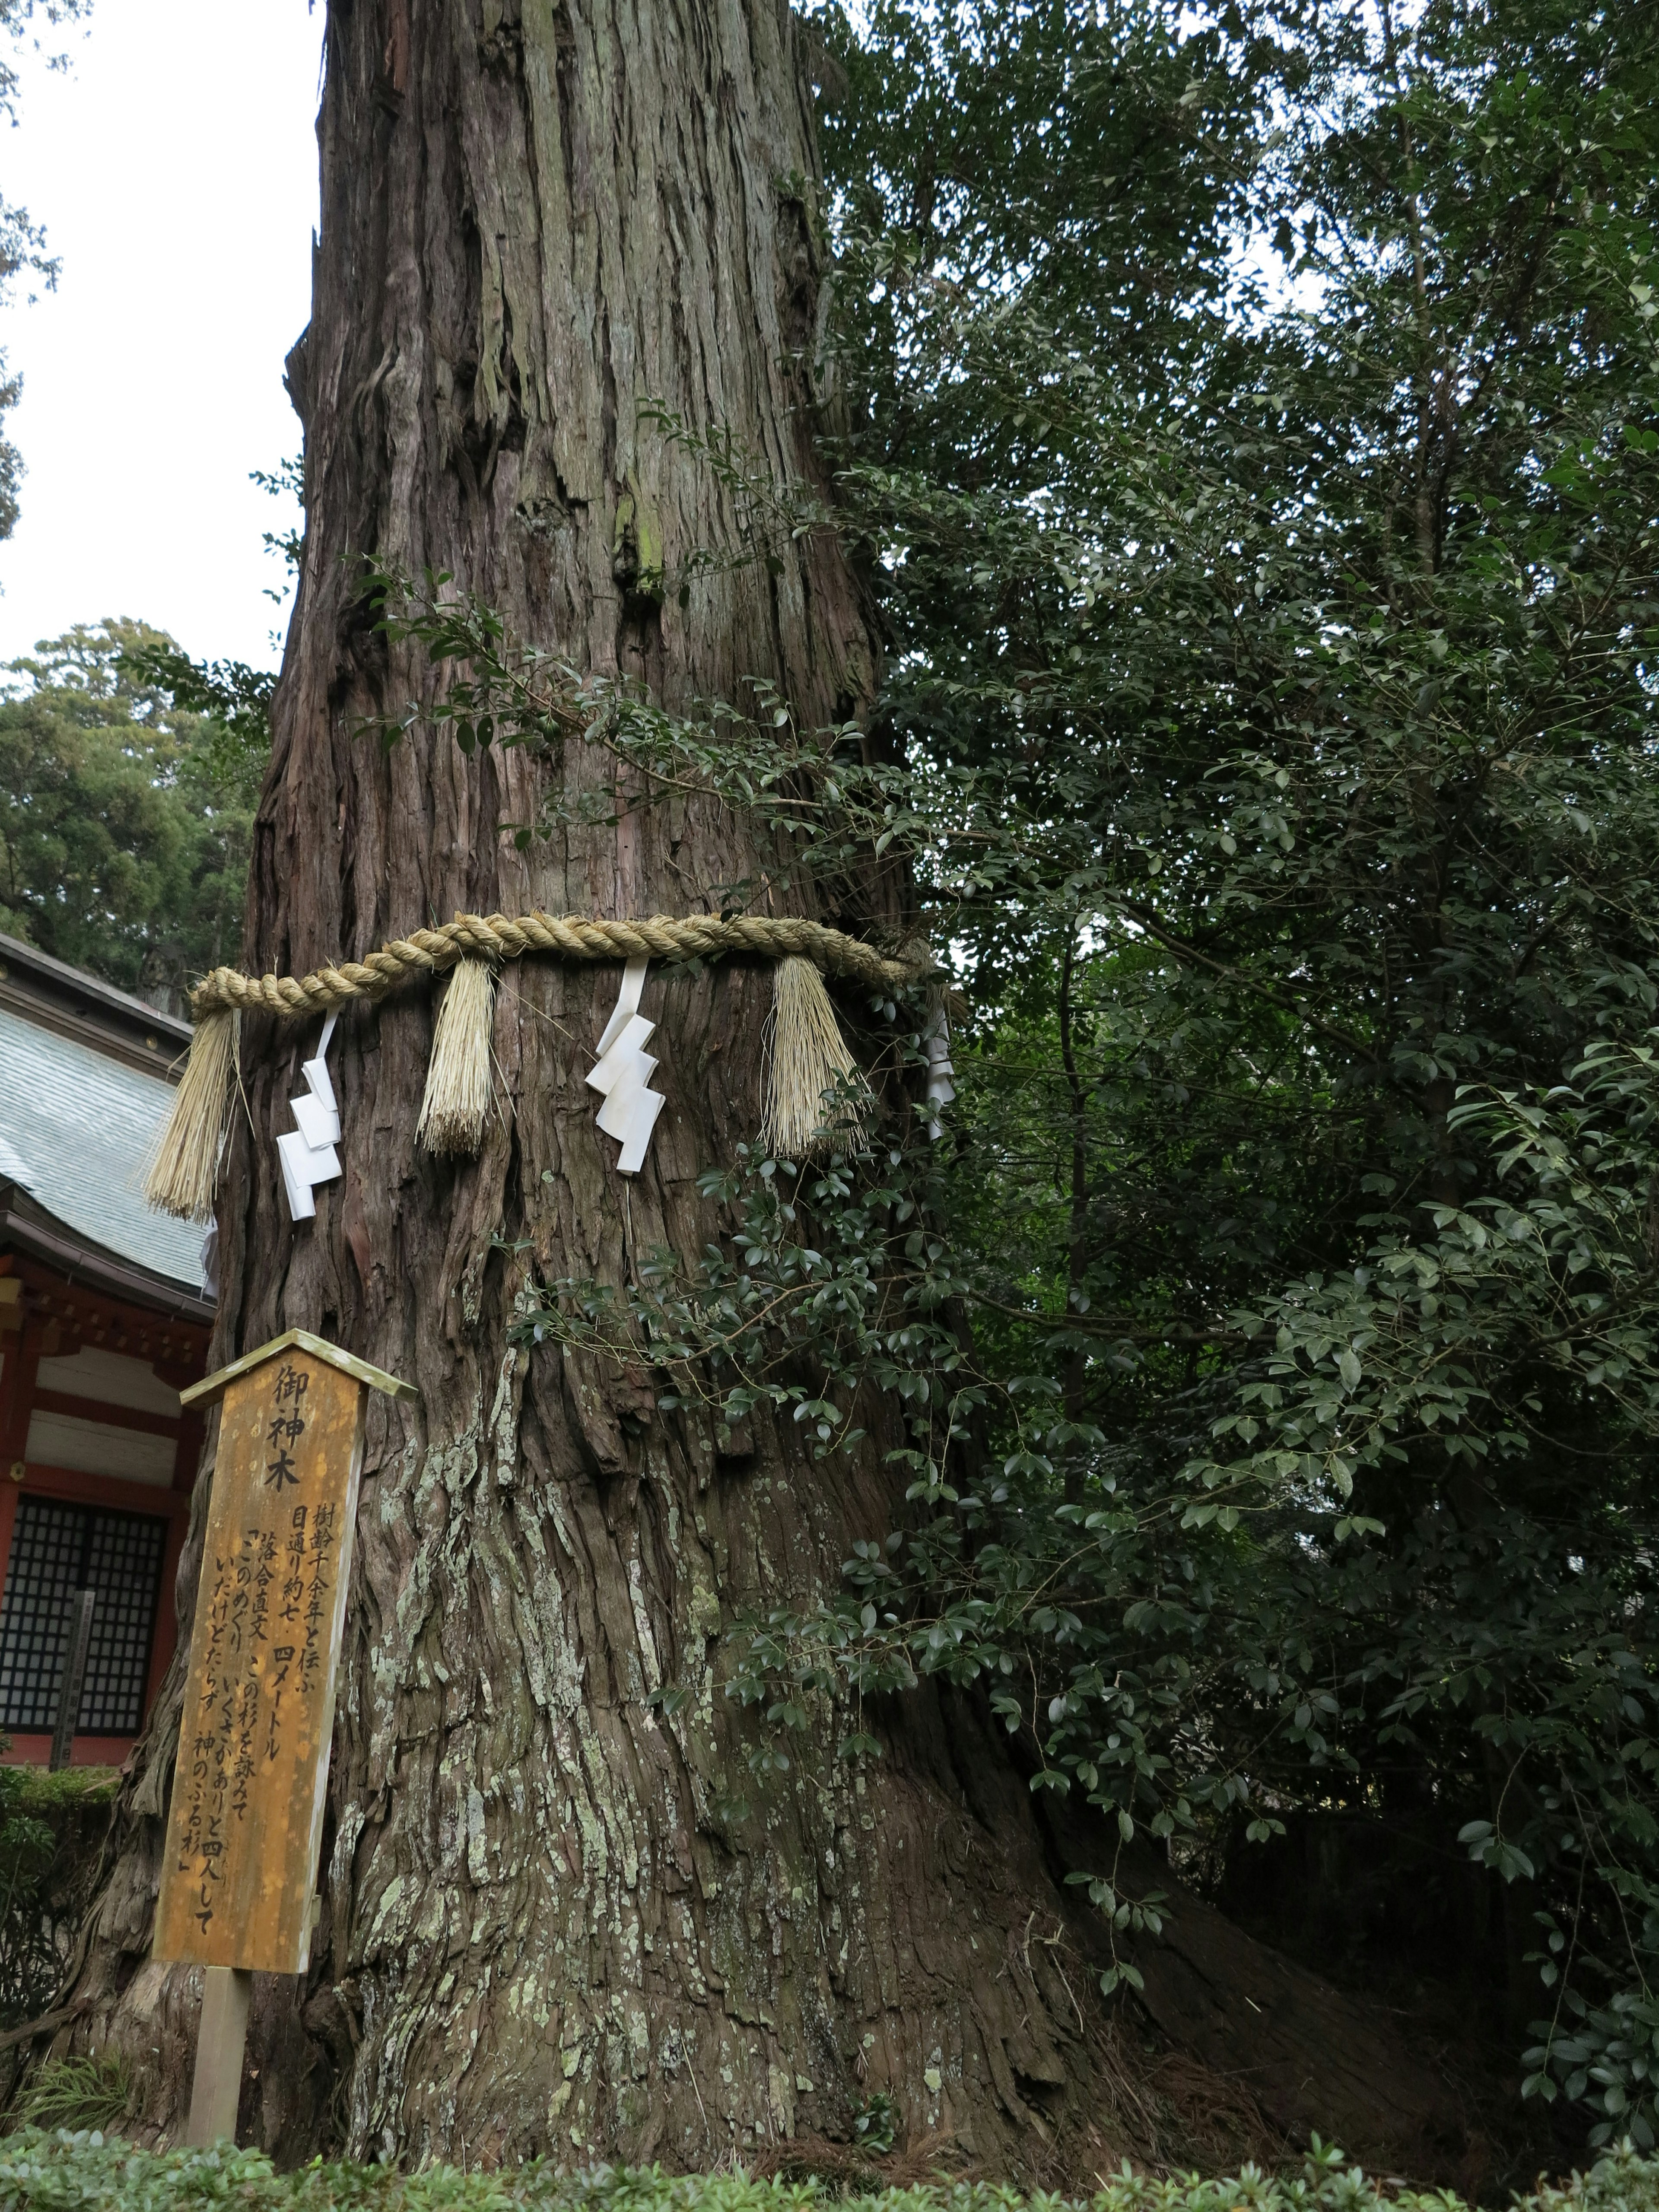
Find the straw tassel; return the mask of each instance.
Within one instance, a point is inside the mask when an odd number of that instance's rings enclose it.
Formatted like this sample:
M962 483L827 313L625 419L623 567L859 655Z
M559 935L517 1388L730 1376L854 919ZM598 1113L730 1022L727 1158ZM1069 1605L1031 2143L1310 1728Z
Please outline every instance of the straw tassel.
M811 960L793 955L779 961L775 972L774 1030L767 1108L758 1142L766 1152L799 1159L854 1138L861 1127L870 1103L867 1086L842 1034L821 974ZM833 1090L840 1095L826 1103L825 1094ZM849 1084L857 1095L845 1095Z
M226 1133L237 1054L239 1014L224 1009L204 1014L194 1029L184 1073L144 1180L143 1194L149 1205L186 1220L205 1220L212 1215L220 1158Z
M475 1154L479 1150L492 1097L490 1060L496 970L487 962L462 958L453 969L438 1014L426 1087L416 1134L424 1149L435 1155Z

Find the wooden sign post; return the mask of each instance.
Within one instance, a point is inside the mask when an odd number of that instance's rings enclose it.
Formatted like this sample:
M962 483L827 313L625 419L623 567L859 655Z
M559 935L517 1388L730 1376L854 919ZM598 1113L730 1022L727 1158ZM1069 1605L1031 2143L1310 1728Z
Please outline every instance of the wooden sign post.
M180 1394L186 1407L223 1399L153 1945L155 1958L202 1965L207 1972L186 2142L201 2146L234 2134L252 1972L304 1972L308 1964L331 1730L369 1389L417 1402L415 1389L304 1331L293 1329Z

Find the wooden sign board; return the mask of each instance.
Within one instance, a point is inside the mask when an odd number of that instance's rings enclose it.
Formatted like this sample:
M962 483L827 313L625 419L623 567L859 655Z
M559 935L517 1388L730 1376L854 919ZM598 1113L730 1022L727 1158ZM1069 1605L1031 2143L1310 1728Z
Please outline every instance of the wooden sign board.
M156 1959L248 1971L303 1972L308 1960L337 1682L362 1452L367 1385L414 1400L414 1389L305 1333L294 1330L181 1395L187 1402L223 1396L154 1942Z

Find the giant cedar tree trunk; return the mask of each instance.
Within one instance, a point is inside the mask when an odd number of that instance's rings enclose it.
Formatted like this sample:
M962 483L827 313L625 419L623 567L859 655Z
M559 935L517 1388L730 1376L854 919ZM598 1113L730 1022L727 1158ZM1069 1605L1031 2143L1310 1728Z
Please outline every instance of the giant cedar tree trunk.
M1113 2099L1094 1929L1006 1751L971 1711L921 1693L890 1720L889 1756L863 1780L812 1755L762 1784L745 1770L743 1717L720 1695L718 1632L734 1610L833 1586L852 1539L886 1529L896 1506L878 1443L815 1465L781 1425L726 1450L706 1424L658 1413L653 1378L506 1341L516 1293L533 1273L621 1279L654 1245L695 1252L718 1228L695 1179L755 1129L768 971L735 963L647 982L667 1102L644 1172L625 1191L583 1080L619 971L526 960L504 969L494 1036L502 1109L476 1163L434 1164L414 1143L433 1018L424 990L348 1014L334 1051L345 1174L298 1229L285 1218L273 1146L315 1036L250 1018L220 1213L222 1302L216 1361L299 1323L419 1382L418 1414L373 1399L312 1973L258 1987L242 2130L290 2158L331 2144L385 2158L616 2157L701 2166L806 2131L846 2136L857 2100L885 2090L912 2139L933 2132L997 2170L1086 2174L1133 2138ZM832 541L805 538L783 562L705 572L684 609L653 597L653 571L733 544L736 520L715 477L641 416L649 398L697 430L729 430L781 481L813 471L809 375L819 295L811 94L778 0L331 0L313 319L290 369L306 429L309 527L249 896L247 964L297 973L458 909L706 912L744 878L762 910L799 911L809 894L744 820L682 800L519 853L501 825L534 817L545 778L599 786L611 771L594 750L470 759L419 730L386 754L363 724L431 692L431 672L374 630L362 605L362 556L448 572L496 604L518 636L643 680L671 704L771 678L814 724L869 699L876 649L865 601ZM182 1679L182 1651L125 1793L112 1876L82 1966L80 2039L131 2050L151 2127L176 2128L186 2098L199 1982L146 1957ZM857 929L905 919L892 905L823 917ZM669 1680L693 1692L671 1719L648 1701ZM179 1573L187 1624L200 1536Z

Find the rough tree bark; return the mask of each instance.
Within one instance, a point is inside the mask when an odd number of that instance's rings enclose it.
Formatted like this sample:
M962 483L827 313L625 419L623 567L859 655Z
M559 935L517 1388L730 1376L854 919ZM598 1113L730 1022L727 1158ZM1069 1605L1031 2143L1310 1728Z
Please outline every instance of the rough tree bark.
M623 2157L700 2166L811 2131L845 2137L859 2100L886 2091L904 2130L1006 2172L1085 2175L1138 2138L1094 1977L1103 1940L1060 1881L1072 1847L1041 1820L1002 1741L969 1706L923 1693L890 1717L888 1757L865 1778L832 1767L755 1783L717 1678L718 1632L735 1607L833 1585L852 1538L886 1528L896 1505L877 1446L817 1464L763 1419L739 1440L656 1412L653 1378L506 1343L515 1297L532 1271L618 1279L653 1245L696 1251L715 1227L694 1179L754 1130L769 973L738 963L648 981L667 1102L644 1172L625 1190L583 1081L619 975L525 960L502 975L494 1038L501 1108L476 1163L434 1164L414 1144L433 1013L424 992L345 1016L334 1052L345 1172L297 1230L285 1218L273 1146L314 1036L250 1018L221 1206L219 1361L299 1323L419 1382L421 1410L373 1401L312 1973L258 1986L242 2129L289 2159L332 2145L383 2158ZM743 820L682 800L519 853L501 826L534 817L546 779L604 784L596 752L468 758L418 730L387 754L362 726L430 691L430 672L375 632L362 605L362 556L447 571L495 603L518 636L643 680L672 705L771 678L812 724L854 714L872 693L876 647L866 604L833 541L803 538L782 562L705 572L684 609L655 595L658 570L733 542L737 520L716 477L641 416L648 398L702 431L729 430L781 481L814 472L808 373L819 301L811 94L787 7L754 0L330 0L313 319L289 366L306 434L309 526L258 828L244 963L295 973L454 911L707 912L741 878L761 910L798 911L806 894ZM76 2043L129 2050L148 2126L174 2129L185 2102L200 1981L147 1956L185 1655L183 1649L125 1789L106 1887L79 1968ZM1336 2001L1317 2024L1390 2076L1403 2137L1434 2105L1433 2092ZM1268 2117L1301 2124L1308 2052L1294 2039L1249 2084ZM1226 2068L1221 2007L1181 1984L1165 2008ZM858 930L903 921L895 906L821 917ZM647 1702L670 1680L694 1693L672 1719ZM1252 2022L1240 2003L1231 2064L1246 2065ZM187 1625L200 1535L179 1570Z

